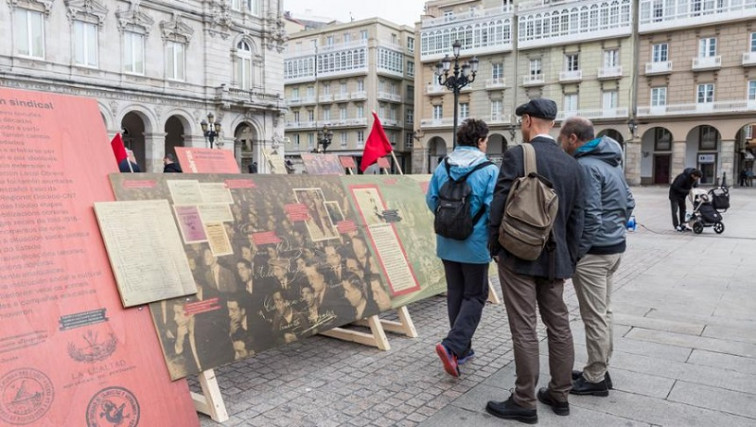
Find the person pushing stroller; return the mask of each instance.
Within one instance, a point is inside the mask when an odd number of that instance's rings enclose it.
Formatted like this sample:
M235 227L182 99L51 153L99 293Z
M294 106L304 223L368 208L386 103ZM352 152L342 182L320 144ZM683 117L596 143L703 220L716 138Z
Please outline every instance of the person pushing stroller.
M694 168L686 168L682 173L676 176L669 190L669 196L673 225L676 231L682 232L691 230L686 226L685 222L686 214L686 198L692 188L697 187L698 181L702 176L702 172L698 169Z

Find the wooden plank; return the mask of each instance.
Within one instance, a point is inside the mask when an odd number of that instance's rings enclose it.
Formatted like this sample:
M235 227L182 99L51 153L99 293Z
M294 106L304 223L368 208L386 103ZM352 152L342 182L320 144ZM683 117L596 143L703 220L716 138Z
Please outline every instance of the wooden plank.
M217 422L223 422L229 419L229 418L217 380L213 369L201 371L198 375L200 384L202 391L202 395L191 391L191 397L194 402L196 410L211 417L211 419Z
M376 314L368 318L365 326L370 327L371 333L367 333L344 328L336 328L319 333L322 335L347 341L360 343L361 344L376 347L387 352L390 348L390 345L385 334L382 323Z
M406 306L404 306L397 309L397 313L401 321L395 321L378 318L385 332L386 331L401 334L413 338L419 337L417 333ZM362 319L352 323L359 326L370 327L369 321L366 319Z
M416 329L408 311L406 306L402 306L397 310L399 315L400 321L402 325L404 333L406 336L414 338L418 337Z

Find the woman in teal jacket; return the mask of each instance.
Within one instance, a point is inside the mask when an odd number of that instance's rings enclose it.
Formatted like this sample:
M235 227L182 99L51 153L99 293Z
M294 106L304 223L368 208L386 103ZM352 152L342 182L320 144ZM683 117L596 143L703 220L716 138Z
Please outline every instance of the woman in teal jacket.
M468 176L467 181L471 188L470 212L474 215L481 209L485 210L474 226L471 235L464 240L458 240L437 235L437 256L443 261L447 285L447 303L451 329L441 343L437 344L436 349L447 373L455 377L459 376L459 366L474 356L470 342L479 323L488 294L488 268L491 260L488 248L488 235L489 211L498 174L498 168L492 164L475 171ZM488 162L486 155L488 136L488 127L484 121L472 119L466 119L457 130L457 147L436 169L431 179L425 202L434 214L439 203L439 190L450 177L457 179L468 173L481 163ZM447 173L445 162L449 163L449 173Z

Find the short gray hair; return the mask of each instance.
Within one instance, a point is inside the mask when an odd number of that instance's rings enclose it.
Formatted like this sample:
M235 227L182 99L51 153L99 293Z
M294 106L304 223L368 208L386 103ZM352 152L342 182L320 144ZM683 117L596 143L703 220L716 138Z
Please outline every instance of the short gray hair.
M583 117L578 116L574 116L567 119L563 124L560 133L566 135L575 134L578 140L582 142L593 140L595 137L593 125L591 121Z

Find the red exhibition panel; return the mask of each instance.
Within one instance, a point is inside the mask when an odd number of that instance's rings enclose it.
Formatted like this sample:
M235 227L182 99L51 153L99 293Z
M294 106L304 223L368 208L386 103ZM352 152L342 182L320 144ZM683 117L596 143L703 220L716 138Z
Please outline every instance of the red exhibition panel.
M179 147L175 147L180 166L185 173L239 173L240 171L233 152L228 150L203 148Z
M0 88L0 266L0 425L85 426L197 426L198 420L185 380L171 383L148 310L141 308L123 309L93 210L94 201L114 201L107 174L118 170L97 104L90 99Z

